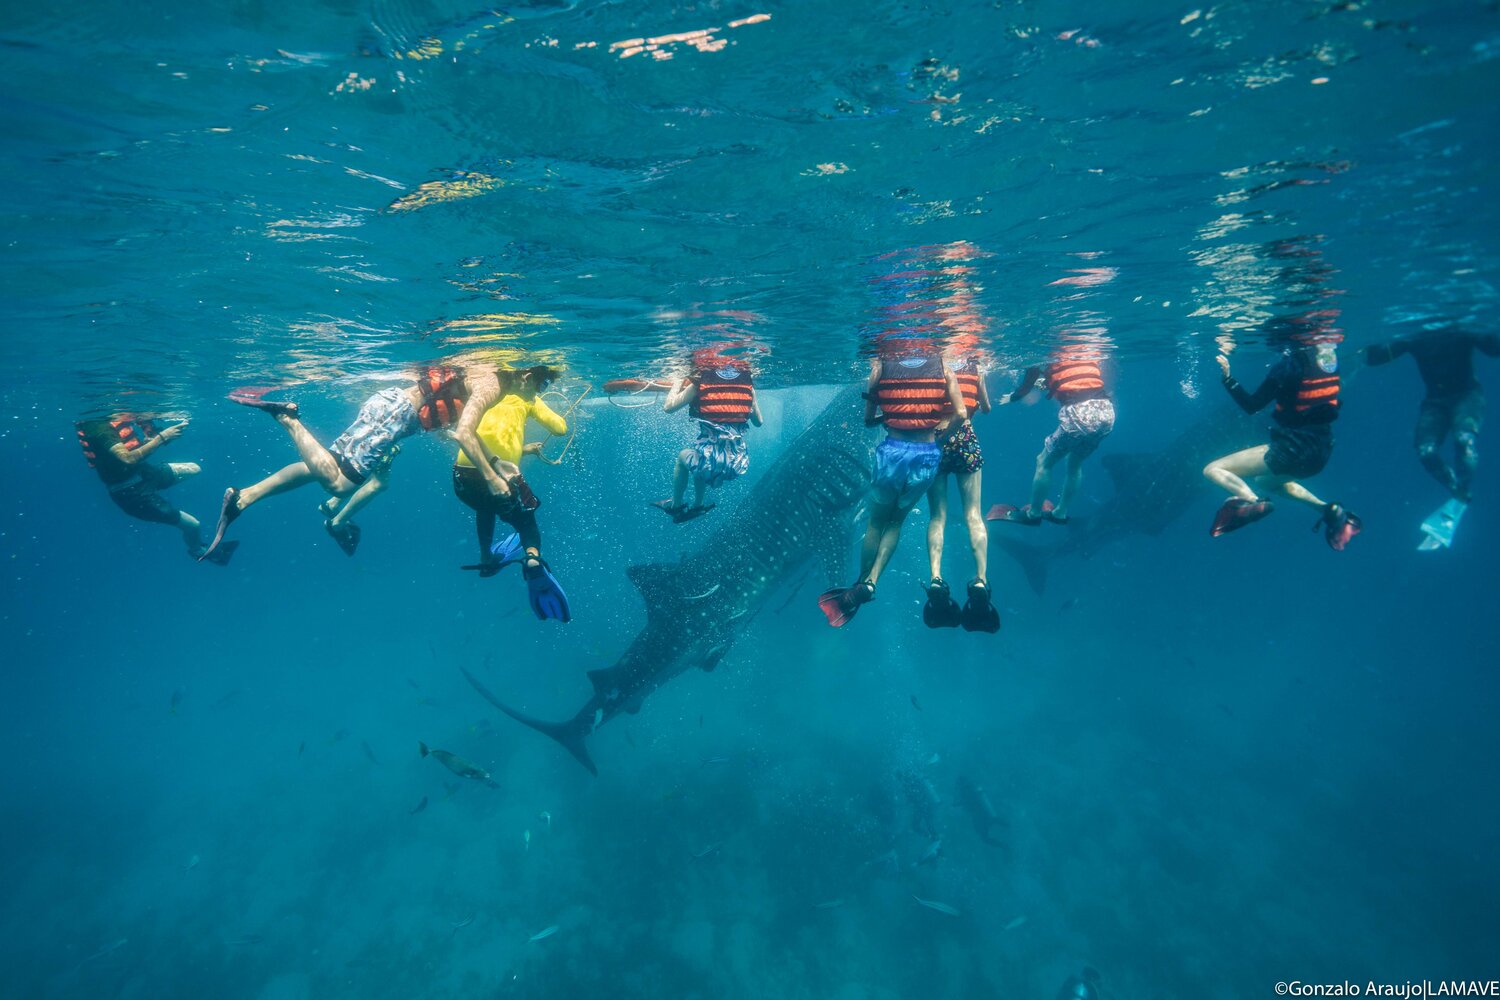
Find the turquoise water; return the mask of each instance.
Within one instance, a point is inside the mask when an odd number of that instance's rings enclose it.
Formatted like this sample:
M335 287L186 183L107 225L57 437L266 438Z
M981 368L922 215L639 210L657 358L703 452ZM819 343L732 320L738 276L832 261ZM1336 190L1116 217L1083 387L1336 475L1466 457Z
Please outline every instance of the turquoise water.
M1444 499L1409 446L1422 386L1408 362L1349 374L1333 463L1310 485L1361 513L1365 533L1332 554L1293 507L1232 538L1205 537L1220 496L1192 473L1205 459L1173 442L1223 406L1213 355L1225 347L1250 386L1270 360L1263 321L1317 311L1355 349L1434 316L1494 330L1500 13L1494 3L956 4L536 4L507 8L343 0L317 5L10 5L0 13L5 410L1 439L5 663L0 997L983 996L1050 998L1086 964L1111 998L1267 996L1276 983L1493 978L1500 929L1492 577L1494 465L1486 460L1453 550L1417 554L1418 523ZM712 672L690 669L588 738L597 778L551 741L494 711L461 676L465 667L507 703L548 721L569 718L592 694L584 672L615 665L648 621L627 566L734 566L772 472L842 386L863 378L874 341L910 332L981 344L996 396L1058 343L1102 343L1117 377L1118 428L1088 466L1072 529L992 525L990 578L1006 625L997 636L922 628L924 501L870 607L842 631L827 629L812 597L841 579L814 558L777 575ZM486 581L455 568L474 559L471 517L449 490L452 445L433 436L409 442L351 560L321 530L316 487L265 503L232 529L242 546L227 570L187 562L172 531L121 515L74 449L73 421L125 409L192 420L162 457L204 466L168 496L210 523L221 494L293 459L284 434L223 396L240 385L276 386L329 441L373 390L435 360L565 364L578 435L561 466L530 465L549 559L575 604L572 624L535 621L514 572ZM690 421L603 396L604 379L660 374L709 344L754 358L767 422L750 436L751 470L706 518L678 528L655 512ZM1049 402L980 416L985 503L1021 503L1056 409ZM479 763L500 788L462 780L417 753L418 740ZM960 803L962 785L983 785L1002 822L985 838ZM1151 511L1105 465L1150 455ZM955 516L946 539L949 579L967 579L967 545Z

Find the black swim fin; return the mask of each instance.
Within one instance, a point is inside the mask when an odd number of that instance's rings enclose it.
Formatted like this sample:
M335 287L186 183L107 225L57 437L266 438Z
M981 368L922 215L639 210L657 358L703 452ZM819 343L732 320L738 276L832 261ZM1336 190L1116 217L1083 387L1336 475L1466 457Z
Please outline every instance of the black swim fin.
M923 622L929 628L953 628L959 626L963 618L963 611L952 596L948 585L940 578L934 578L926 590L927 600L923 608Z
M1001 624L999 611L992 602L992 596L986 583L976 580L967 585L968 597L962 612L962 627L967 631L980 631L991 633L999 631Z

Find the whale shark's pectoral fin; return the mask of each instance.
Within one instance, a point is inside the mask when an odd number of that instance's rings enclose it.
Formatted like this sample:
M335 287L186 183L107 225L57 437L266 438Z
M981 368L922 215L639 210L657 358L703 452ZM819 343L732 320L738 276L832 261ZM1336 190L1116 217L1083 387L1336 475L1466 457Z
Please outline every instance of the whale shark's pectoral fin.
M612 702L618 699L624 686L625 674L625 668L620 666L610 668L587 671L587 676L596 695Z

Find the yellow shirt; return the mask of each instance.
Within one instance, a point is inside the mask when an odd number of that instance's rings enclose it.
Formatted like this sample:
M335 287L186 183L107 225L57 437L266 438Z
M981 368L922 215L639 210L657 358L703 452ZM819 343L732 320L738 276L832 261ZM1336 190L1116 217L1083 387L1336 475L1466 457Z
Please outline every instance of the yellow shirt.
M525 442L525 426L528 418L534 419L550 432L557 435L568 433L566 421L549 408L539 396L529 402L518 395L507 395L485 412L476 429L477 436L491 454L505 461L519 464ZM467 455L460 449L455 464L464 467L474 467Z

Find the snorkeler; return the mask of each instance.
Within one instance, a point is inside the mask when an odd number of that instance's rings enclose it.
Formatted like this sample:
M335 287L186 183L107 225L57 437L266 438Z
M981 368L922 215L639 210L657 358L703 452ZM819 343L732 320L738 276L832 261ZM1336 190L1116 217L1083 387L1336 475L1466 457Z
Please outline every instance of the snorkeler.
M492 492L467 451L459 450L452 471L454 495L475 512L475 525L481 554L479 564L472 567L483 577L492 576L513 562L521 563L532 609L539 620L571 620L567 598L541 556L541 537L535 514L540 502L522 476L519 466L523 454L539 454L542 445L524 443L527 419L536 421L552 434L567 434L567 421L550 409L539 394L562 374L558 369L540 365L524 369L499 371L501 399L483 413L475 432L493 467L505 478L511 490L502 496ZM496 545L493 539L497 517L516 531Z
M942 455L935 441L936 430L948 414L958 421L968 420L968 412L955 379L935 347L925 344L915 347L887 347L872 361L867 386L864 422L868 426L884 423L888 435L876 449L869 520L863 542L859 577L851 587L830 589L819 596L818 604L831 626L840 627L855 616L860 606L873 600L878 578L894 552L904 520L916 501L934 485ZM970 585L969 591L977 613L989 599L988 587Z
M922 617L928 628L963 627L969 631L997 631L1000 626L999 611L987 597L976 601L972 595L976 588L987 593L987 530L981 507L981 471L985 461L970 419L975 412L989 413L991 408L978 354L968 350L951 363L950 370L959 390L967 416L962 419L950 408L935 434L941 455L936 478L928 492L929 518L927 537L931 578ZM947 488L950 475L957 480L975 565L975 578L970 585L971 599L960 609L941 573L947 506Z
M1024 373L1016 390L999 398L999 406L1022 400L1035 388L1043 391L1059 404L1058 426L1046 439L1037 457L1030 503L1024 508L996 504L989 513L989 518L1035 526L1045 519L1064 525L1082 479L1082 464L1114 429L1115 411L1099 362L1098 348L1069 345L1047 366L1032 366ZM1047 499L1053 468L1066 458L1067 473L1059 503L1054 508Z
M706 490L723 486L748 471L748 452L743 432L748 423L760 427L762 420L750 367L746 360L724 356L711 349L695 352L692 376L680 380L665 398L663 408L668 414L688 405L690 417L699 423L699 435L694 444L680 451L675 462L672 498L654 503L680 525L714 508L705 502ZM694 500L690 506L684 502L690 476L694 487Z
M200 465L191 462L156 464L145 459L185 432L189 424L186 420L157 431L151 419L129 414L118 414L110 418L83 420L75 425L78 440L89 466L106 486L111 499L126 514L144 521L172 526L180 531L190 557L197 560L205 555L200 522L165 499L160 492L200 472ZM234 548L232 544L220 547L209 561L227 566Z
M1460 503L1466 505L1470 501L1473 480L1477 467L1477 436L1483 421L1485 405L1484 392L1474 373L1473 352L1477 350L1491 357L1500 356L1500 334L1477 335L1448 324L1441 328L1365 348L1365 357L1370 366L1381 366L1408 354L1415 362L1425 388L1415 432L1415 445L1421 465ZM1452 434L1456 461L1450 466L1439 453L1442 442Z
M1243 450L1212 461L1203 470L1205 477L1233 494L1219 509L1210 533L1215 538L1266 517L1274 507L1246 482L1255 479L1295 500L1318 508L1323 514L1313 528L1323 527L1327 543L1341 552L1361 529L1361 519L1336 503L1322 501L1298 482L1321 471L1330 459L1334 441L1331 428L1340 408L1340 380L1335 342L1329 338L1302 338L1303 343L1289 347L1256 391L1251 394L1232 377L1228 358L1221 354L1217 357L1226 390L1244 411L1253 415L1273 400L1276 404L1269 444Z
M230 523L259 500L316 482L334 497L349 499L344 508L325 521L325 527L345 552L352 555L359 539L357 527L347 520L350 508L364 505L384 488L384 479L401 439L426 431L449 429L464 451L474 458L491 493L504 496L511 487L490 465L474 431L481 415L501 397L498 374L494 369L433 367L424 370L418 383L408 388L385 388L365 400L353 424L326 449L300 421L297 403L265 400L260 392L240 391L229 395L229 400L270 414L288 433L302 458L250 487L226 489L216 533L205 555L217 549ZM333 523L337 516L344 515L343 523ZM357 494L368 485L362 498Z

